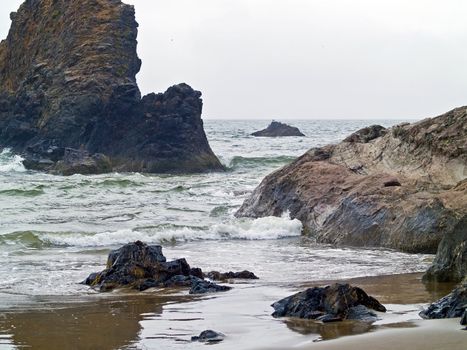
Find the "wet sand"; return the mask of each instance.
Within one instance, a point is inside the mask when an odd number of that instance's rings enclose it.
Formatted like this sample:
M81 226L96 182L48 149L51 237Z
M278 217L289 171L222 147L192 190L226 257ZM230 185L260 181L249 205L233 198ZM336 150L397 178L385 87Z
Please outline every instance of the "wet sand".
M380 315L382 320L370 325L365 323L348 321L331 324L292 319L273 319L270 315L272 311L270 303L308 286L327 284L323 281L301 285L288 286L267 284L257 281L235 284L231 292L194 297L178 290L150 291L141 294L115 293L85 296L78 298L37 297L0 311L0 349L14 349L26 347L38 349L198 349L205 346L200 343L190 343L190 337L206 329L214 329L227 335L224 342L214 345L214 349L342 349L395 349L463 349L467 343L467 331L460 331L459 320L424 321L419 319L418 314L423 305L445 295L453 286L449 284L425 285L421 282L421 273L351 279L352 284L360 286L387 306L389 312Z

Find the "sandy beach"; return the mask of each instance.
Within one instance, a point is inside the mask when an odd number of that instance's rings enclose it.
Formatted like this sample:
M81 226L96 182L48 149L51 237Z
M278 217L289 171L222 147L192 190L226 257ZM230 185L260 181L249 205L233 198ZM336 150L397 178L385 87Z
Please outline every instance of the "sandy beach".
M11 349L30 347L37 349L198 349L205 345L190 342L191 337L206 329L214 329L225 334L227 339L213 346L217 349L339 349L344 347L351 349L463 349L467 340L467 332L461 330L458 319L427 321L419 319L418 313L424 305L444 295L452 285L447 284L427 285L421 283L421 273L352 279L348 281L363 288L381 300L389 308L386 314L379 313L381 320L372 325L360 322L348 321L330 324L296 319L275 319L270 316L272 309L269 304L307 286L299 285L289 287L268 285L257 282L235 284L233 290L227 293L195 297L179 290L152 290L139 294L120 292L71 298L63 297L40 297L31 299L29 305L23 300L20 306L0 311L0 349ZM308 285L324 285L326 280Z

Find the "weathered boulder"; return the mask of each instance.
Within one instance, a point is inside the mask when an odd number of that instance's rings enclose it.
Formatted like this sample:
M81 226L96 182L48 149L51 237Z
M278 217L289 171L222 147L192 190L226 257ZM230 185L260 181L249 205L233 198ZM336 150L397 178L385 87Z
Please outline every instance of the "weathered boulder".
M447 246L450 240L461 241L467 213L467 107L462 107L435 118L412 124L403 124L390 129L376 138L362 142L354 139L316 149L312 149L292 163L267 176L244 203L235 216L251 217L280 216L288 212L293 219L298 218L303 224L305 233L315 238L317 242L343 245L387 247L409 252L435 253L441 240L445 237ZM445 257L456 266L462 264L465 272L465 256L450 251ZM367 136L368 132L356 133Z
M197 294L224 291L232 289L227 286L220 286L197 277L203 272L198 268L192 269L184 258L168 262L163 254L161 246L150 246L142 242L138 241L136 242L127 244L120 248L109 253L106 269L100 272L91 274L83 283L103 292L122 287L128 287L142 291L150 288L161 287L190 287L190 294Z
M326 322L340 321L346 319L351 319L374 322L377 318L377 315L367 309L372 309L383 313L387 309L374 298L368 295L361 289L357 287L353 287L348 284L336 284L330 286L310 288L303 292L298 293L283 299L271 305L275 310L272 317L293 317L307 319L314 319Z
M259 279L254 273L246 270L239 272L232 272L232 271L224 273L221 273L217 271L213 271L209 272L204 275L205 277L210 279L219 281L231 279Z
M206 330L202 332L201 332L199 336L193 336L190 341L195 341L207 343L215 343L223 341L225 339L225 335L219 332L218 332L211 330Z
M25 165L33 169L58 173L95 173L113 171L167 172L196 172L224 169L210 148L203 127L201 116L202 106L201 93L184 84L175 85L162 94L150 94L142 98L136 80L141 64L136 51L137 24L133 7L118 0L107 1L93 0L70 1L66 0L26 0L14 15L8 37L0 43L0 148L9 148L26 158ZM87 155L77 163L69 164L69 160L63 158L66 148Z
M464 315L467 309L467 278L461 284L448 295L433 303L425 310L423 310L420 314L421 317L429 319L452 318L461 317Z
M297 136L305 136L299 129L280 122L272 121L270 125L265 129L255 132L251 134L252 136L269 137L274 137Z

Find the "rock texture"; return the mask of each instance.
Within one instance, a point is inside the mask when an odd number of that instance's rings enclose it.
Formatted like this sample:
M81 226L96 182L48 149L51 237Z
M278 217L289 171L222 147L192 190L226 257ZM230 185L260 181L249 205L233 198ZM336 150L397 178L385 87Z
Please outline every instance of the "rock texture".
M252 133L252 136L271 137L275 137L296 136L305 136L298 128L290 126L286 124L274 121L273 120L269 126L266 129Z
M135 77L142 64L136 53L137 24L133 7L118 0L26 0L16 13L11 14L12 23L7 39L0 42L0 148L7 147L23 155L29 168L60 173L94 173L111 171L172 172L193 172L223 169L221 165L209 147L201 118L202 104L201 93L184 84L173 86L162 94L150 94L142 98ZM82 157L72 161L64 155L68 152L81 153Z
M435 118L412 124L403 124L387 130L375 127L358 132L339 144L312 149L292 163L266 177L238 211L236 216L260 217L273 215L280 216L286 212L303 223L305 233L313 237L319 242L343 245L387 247L409 252L435 253L441 240L446 243L440 247L442 253L437 259L436 270L446 269L456 279L465 274L465 241L467 206L467 107L462 107Z
M421 317L429 319L452 318L463 317L467 311L467 277L461 284L448 295L444 297L436 302L430 305L427 309L422 311L420 314Z
M86 284L102 292L110 291L116 288L127 287L142 291L150 288L173 287L190 287L190 294L198 294L225 291L232 289L227 286L221 286L202 279L202 271L198 268L191 268L185 259L180 259L168 262L163 254L161 246L150 246L142 242L138 241L136 242L127 244L120 248L111 252L108 257L106 269L100 272L91 274L83 283Z
M367 308L385 313L386 308L374 298L368 295L361 289L357 287L353 287L348 284L334 284L334 285L323 287L314 287L280 300L272 305L275 310L272 317L293 317L307 319L315 319L327 322L341 321L345 319L350 319L374 322L378 316Z

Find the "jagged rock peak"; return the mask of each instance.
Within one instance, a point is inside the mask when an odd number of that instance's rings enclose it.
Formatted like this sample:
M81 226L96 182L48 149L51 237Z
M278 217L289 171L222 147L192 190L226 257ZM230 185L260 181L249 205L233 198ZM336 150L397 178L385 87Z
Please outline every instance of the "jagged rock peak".
M84 169L86 173L113 171L167 172L193 172L224 169L208 145L201 118L202 106L201 93L184 84L171 87L163 94L150 94L142 99L136 80L141 64L136 52L138 27L134 7L117 0L26 0L12 16L12 23L7 39L0 43L0 148L9 148L25 157L28 168L68 174ZM64 158L66 154L81 154L80 158ZM96 163L95 159L106 160Z

